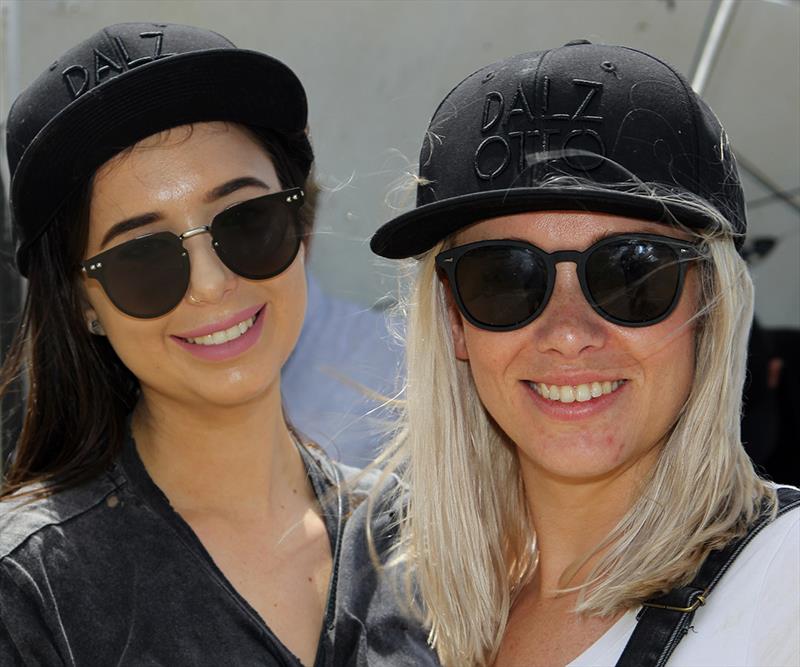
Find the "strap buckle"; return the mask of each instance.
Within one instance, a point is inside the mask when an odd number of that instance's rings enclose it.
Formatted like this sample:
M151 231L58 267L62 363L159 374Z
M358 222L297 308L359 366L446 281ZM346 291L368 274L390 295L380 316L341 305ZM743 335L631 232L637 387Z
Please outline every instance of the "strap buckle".
M661 604L653 602L642 602L641 605L645 607L651 607L684 613L690 613L696 611L700 606L704 605L708 590L706 590L699 594L691 605L687 607L680 607Z

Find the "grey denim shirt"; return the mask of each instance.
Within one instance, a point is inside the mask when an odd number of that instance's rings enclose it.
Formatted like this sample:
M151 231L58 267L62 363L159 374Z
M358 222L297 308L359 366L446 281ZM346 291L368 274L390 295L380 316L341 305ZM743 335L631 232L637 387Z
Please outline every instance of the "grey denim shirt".
M128 437L119 460L110 470L87 483L27 504L13 499L0 503L0 665L101 667L112 665L300 667L301 663L224 577L187 523L174 510L142 465L132 440ZM334 562L327 608L314 667L387 666L438 664L425 643L426 633L412 616L394 612L400 603L372 565L366 540L366 513L355 510L376 476L364 476L355 485L339 484L355 471L331 462L322 452L301 446L301 452L329 534ZM378 621L373 630L370 617L373 613Z

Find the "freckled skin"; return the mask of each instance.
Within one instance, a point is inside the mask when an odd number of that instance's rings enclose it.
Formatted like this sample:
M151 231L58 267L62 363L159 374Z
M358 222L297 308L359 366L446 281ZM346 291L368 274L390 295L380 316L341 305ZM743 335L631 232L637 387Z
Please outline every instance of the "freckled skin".
M594 312L581 292L574 264L560 263L555 288L545 311L525 328L508 332L481 331L462 318L451 302L450 311L456 356L469 362L482 403L519 449L521 464L530 473L564 481L597 480L616 477L633 468L650 469L667 432L687 397L694 370L694 331L687 321L696 310L697 272L689 269L679 305L667 319L654 326L635 328L613 325ZM638 232L677 237L677 232L664 225L595 212L530 212L483 221L461 231L456 238L456 246L481 240L511 238L525 240L549 252L568 249L584 250L603 232L615 234ZM604 411L583 419L567 422L552 418L539 410L522 381L581 371L628 380L617 397Z

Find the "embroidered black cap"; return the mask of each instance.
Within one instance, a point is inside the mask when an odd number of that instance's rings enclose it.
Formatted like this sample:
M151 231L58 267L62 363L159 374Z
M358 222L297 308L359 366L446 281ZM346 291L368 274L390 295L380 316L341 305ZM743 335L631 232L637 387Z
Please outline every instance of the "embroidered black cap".
M292 137L293 157L306 175L314 157L305 132L307 117L306 95L298 78L285 64L263 53L236 48L227 38L206 29L174 24L124 23L106 27L60 57L15 100L7 120L7 150L11 179L11 211L19 238L17 264L21 273L27 276L27 252L31 244L42 234L68 195L100 166L120 150L158 131L193 122L224 120L277 130Z
M445 98L433 115L421 149L416 208L384 224L372 237L371 250L384 257L399 258L421 254L458 229L485 218L534 210L589 210L667 222L674 220L699 229L714 223L708 212L687 200L699 197L728 219L737 233L736 244L741 248L746 228L744 200L735 162L726 135L715 115L675 69L647 53L621 46L595 45L581 39L556 49L518 55L480 69L459 83Z

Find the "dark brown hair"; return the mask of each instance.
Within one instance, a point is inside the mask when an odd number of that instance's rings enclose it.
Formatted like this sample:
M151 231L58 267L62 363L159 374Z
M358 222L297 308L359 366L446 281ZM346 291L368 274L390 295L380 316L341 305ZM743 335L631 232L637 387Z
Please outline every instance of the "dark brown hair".
M60 209L53 221L30 251L29 282L19 326L0 372L0 400L12 393L19 380L26 380L28 386L21 431L0 488L0 500L27 487L24 492L36 496L64 490L96 476L109 467L118 454L125 435L127 419L139 396L139 381L120 360L105 337L90 334L86 325L80 287L81 276L78 268L87 245L92 182L90 178ZM312 230L317 189L294 158L301 143L300 138L249 126L251 133L272 159L282 187L305 187L306 203L300 210L300 222L306 237Z

